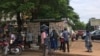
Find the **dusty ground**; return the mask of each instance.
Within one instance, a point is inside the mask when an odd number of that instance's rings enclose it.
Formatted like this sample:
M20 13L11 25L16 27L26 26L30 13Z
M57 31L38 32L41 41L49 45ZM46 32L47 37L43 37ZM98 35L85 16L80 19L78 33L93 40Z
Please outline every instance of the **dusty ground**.
M65 52L64 54L63 52L59 50L55 51L56 54L52 55L53 56L100 56L100 40L98 41L94 41L93 44L93 52L91 53L85 52L86 50L84 43L84 41L82 40L77 40L79 41L71 42L70 53ZM36 51L25 51L22 53L23 54L19 56L42 56L42 52L38 51L40 52ZM11 56L16 56L14 55L8 55ZM54 53L54 52L53 51L53 53Z
M85 45L83 40L77 40L79 41L71 42L71 46L70 50L71 50L69 54L76 54L85 55L96 56L100 56L100 40L96 41L93 42L93 49L92 47L93 51L92 53L86 52L86 50ZM61 51L56 51L59 52L61 53ZM66 53L67 53L67 52L66 51Z

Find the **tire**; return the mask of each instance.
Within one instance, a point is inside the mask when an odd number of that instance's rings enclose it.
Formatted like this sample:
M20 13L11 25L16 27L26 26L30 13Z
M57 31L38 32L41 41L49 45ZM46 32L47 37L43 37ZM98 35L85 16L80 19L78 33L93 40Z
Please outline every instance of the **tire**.
M19 49L19 53L16 54L21 55L22 51L22 48L20 47L16 47Z
M22 48L18 46L13 49L11 47L12 50L10 51L16 55L21 55L22 51Z

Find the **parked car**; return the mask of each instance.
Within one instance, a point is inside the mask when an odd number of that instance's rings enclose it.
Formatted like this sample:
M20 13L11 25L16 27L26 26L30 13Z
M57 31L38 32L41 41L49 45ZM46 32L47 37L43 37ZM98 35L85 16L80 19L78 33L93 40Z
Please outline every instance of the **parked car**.
M94 40L100 40L100 30L95 30L91 32L90 31L91 37L91 39ZM86 36L86 33L85 31L82 37L83 40Z
M84 30L78 30L78 33L76 33L80 36L83 36L84 32Z
M83 40L83 36L85 32L85 30L78 30L76 35L76 39L77 41L80 36Z
M86 32L84 32L82 38L83 40L86 36Z
M94 40L100 40L100 30L96 30L92 32L91 33L91 39Z

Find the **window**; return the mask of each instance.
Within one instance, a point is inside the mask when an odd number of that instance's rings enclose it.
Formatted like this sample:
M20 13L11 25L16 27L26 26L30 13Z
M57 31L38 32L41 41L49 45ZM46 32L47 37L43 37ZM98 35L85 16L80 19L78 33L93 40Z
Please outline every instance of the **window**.
M96 35L100 35L100 30L98 30L97 32L96 30Z

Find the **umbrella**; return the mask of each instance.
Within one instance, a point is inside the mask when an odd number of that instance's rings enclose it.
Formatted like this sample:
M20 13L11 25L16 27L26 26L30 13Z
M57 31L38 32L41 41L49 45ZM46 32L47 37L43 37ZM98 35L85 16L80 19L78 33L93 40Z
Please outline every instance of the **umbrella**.
M47 25L43 24L43 26L42 24L40 28L42 29L40 30L47 30L49 27Z

